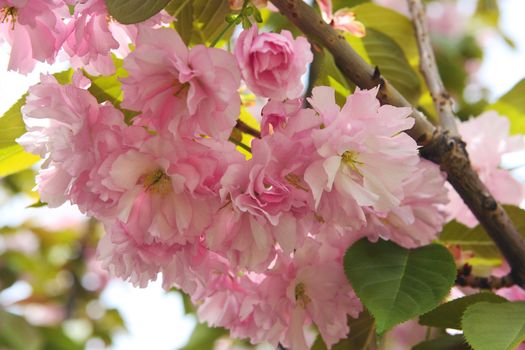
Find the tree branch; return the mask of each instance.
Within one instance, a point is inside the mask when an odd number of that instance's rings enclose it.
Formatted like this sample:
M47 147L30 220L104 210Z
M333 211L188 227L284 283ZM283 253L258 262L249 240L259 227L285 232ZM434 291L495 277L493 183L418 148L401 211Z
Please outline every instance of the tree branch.
M421 0L407 0L412 18L412 22L414 27L420 55L420 69L424 77L434 102L435 107L440 119L441 126L446 130L450 131L451 135L455 136L459 135L456 124L456 120L453 108L453 101L445 88L439 73L436 62L434 53L431 42L426 18L423 5Z
M488 276L490 277L480 277L472 275L472 266L466 264L459 269L458 269L456 281L456 285L464 287L466 286L479 289L497 289L511 287L516 284L514 280L511 275L506 275L502 277Z
M411 115L415 120L415 126L406 132L421 146L420 154L425 158L430 160L439 165L448 175L448 180L456 190L504 255L512 269L512 276L518 284L525 286L525 241L513 224L501 206L497 202L472 168L466 151L465 144L460 138L433 126L422 113L414 109ZM371 67L352 49L343 36L339 34L328 24L323 21L319 14L301 0L271 0L275 6L311 39L321 44L331 52L340 70L359 87L367 89L380 85L378 97L382 104L388 104L401 107L412 107L404 97L375 70Z
M250 135L256 138L261 138L261 133L257 130L253 128L241 120L239 118L236 123L235 128L242 132Z

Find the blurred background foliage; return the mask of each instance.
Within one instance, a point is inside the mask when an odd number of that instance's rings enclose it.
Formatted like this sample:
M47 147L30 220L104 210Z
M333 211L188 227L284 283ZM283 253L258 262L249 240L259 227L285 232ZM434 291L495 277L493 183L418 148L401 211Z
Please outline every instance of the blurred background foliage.
M126 325L118 310L106 306L101 300L101 295L111 278L100 268L95 256L96 245L104 231L98 222L88 218L60 216L43 220L39 207L43 205L32 190L35 185L35 169L30 167L38 159L25 153L13 141L13 135L9 135L3 125L9 121L10 115L19 115L20 100L0 121L0 277L0 350L48 350L105 349L111 347L115 334L126 330ZM427 1L430 19L436 29L432 36L440 72L448 91L453 95L459 117L466 119L488 109L494 109L510 118L513 132L525 133L525 79L498 99L490 99L490 87L480 83L476 76L484 56L486 39L489 35L501 37L511 49L517 45L501 30L500 15L500 2L496 0L467 1L475 6L467 17L458 10L458 4L466 1ZM380 5L391 5L397 1L334 0L334 11L346 7L351 8L367 30L367 35L361 39L346 34L347 41L371 64L379 67L381 71L410 101L424 110L431 116L435 116L434 107L419 69L418 51L410 20L404 15L400 0L394 6L398 11ZM226 0L172 0L166 9L180 18L174 25L186 42L192 44L209 44L226 25L224 18L230 11ZM330 54L312 40L315 58L310 70L307 92L317 85L331 85L336 89L339 102L355 88L339 71ZM229 339L224 329L209 329L206 325L198 324L184 350L237 349L254 349L246 342ZM120 65L117 74L111 77L91 78L93 82L91 91L100 101L108 100L118 106L122 98L117 78L125 74ZM288 29L296 35L300 32L281 15L266 9L262 9L263 24L272 30ZM34 208L27 208L23 214L10 210L15 200L30 197ZM196 313L187 296L183 296L186 314ZM234 30L229 30L218 45L227 47ZM19 225L5 224L18 215L22 217ZM23 134L23 125L18 125L14 133ZM243 107L243 115L250 120L254 119ZM391 349L395 349L393 340L384 342ZM257 349L272 349L267 345L261 345ZM361 326L366 325L367 320L361 320ZM67 72L62 78L68 80ZM323 343L316 346L322 350ZM174 290L167 293L180 293Z
M115 332L126 328L118 311L104 306L99 299L109 280L107 273L102 270L95 258L95 249L101 234L101 228L95 220L78 217L59 217L43 222L37 213L24 219L19 226L3 225L0 229L0 349L27 350L66 350L85 349L88 343L96 346L110 345ZM8 210L14 198L24 196L32 197L36 203L35 193L30 190L34 187L35 170L29 169L5 177L0 180L0 203L3 215L20 215ZM6 216L2 221L8 221Z

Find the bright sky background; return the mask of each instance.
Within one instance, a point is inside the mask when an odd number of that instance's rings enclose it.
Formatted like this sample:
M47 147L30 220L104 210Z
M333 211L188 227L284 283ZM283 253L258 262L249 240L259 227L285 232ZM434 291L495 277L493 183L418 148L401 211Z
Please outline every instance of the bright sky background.
M117 307L123 315L130 333L118 335L113 350L142 350L150 348L156 350L172 350L180 348L187 340L195 324L194 317L184 316L182 302L179 296L173 293L166 295L157 282L144 289L137 289L124 282L113 281L103 295L103 300L109 307ZM478 76L483 85L490 87L492 101L508 90L516 83L525 77L525 27L523 21L525 10L525 0L504 0L500 2L502 7L501 21L504 32L518 45L516 49L511 48L496 36L488 37L485 59ZM41 63L35 72L26 77L12 72L6 72L8 57L7 47L0 45L0 116L25 92L29 86L38 82L40 73L48 71L62 71L65 67L64 63L50 67ZM9 208L0 206L0 224L15 224L28 215L37 214L41 217L52 216L60 216L58 211L41 208L28 211L25 207L31 202L24 198L18 198L10 203ZM76 210L70 207L63 207L60 213L70 213ZM466 3L472 4L474 0L462 0ZM95 345L91 350L99 350ZM0 303L3 298L0 293Z

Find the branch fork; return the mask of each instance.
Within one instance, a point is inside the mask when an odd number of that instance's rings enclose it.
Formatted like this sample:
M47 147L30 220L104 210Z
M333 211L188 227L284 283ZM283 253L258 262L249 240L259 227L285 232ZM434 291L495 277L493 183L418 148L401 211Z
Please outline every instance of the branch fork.
M379 69L371 68L351 47L343 36L322 20L321 16L311 7L301 0L270 0L280 11L305 34L329 50L342 73L362 89L374 88L381 81L378 97L381 103L402 107L412 107L412 116L415 120L415 125L407 132L421 147L420 152L421 156L436 163L448 176L448 180L465 202L503 254L512 269L511 276L518 285L525 287L525 241L499 203L495 200L472 167L464 143L459 136L455 124L455 118L452 108L452 102L445 90L439 86L441 81L438 74L433 74L436 85L433 95L440 117L441 127L436 127L429 122L425 115L412 106L389 82L380 75ZM430 59L426 66L430 70L435 71L435 58L432 64L433 51L429 51ZM418 0L409 0L414 10L422 11L417 6ZM428 33L422 37L429 42ZM425 18L421 15L414 17Z

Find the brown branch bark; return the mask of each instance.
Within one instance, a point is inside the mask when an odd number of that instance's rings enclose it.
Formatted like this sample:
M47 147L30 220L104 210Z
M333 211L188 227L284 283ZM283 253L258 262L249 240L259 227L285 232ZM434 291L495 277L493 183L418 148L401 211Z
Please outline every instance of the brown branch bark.
M511 275L506 275L502 277L489 276L487 277L481 277L472 275L472 266L466 264L458 270L455 284L459 286L466 287L466 286L479 289L491 289L489 290L512 287L516 283Z
M517 283L525 287L525 241L515 227L501 206L497 202L472 168L463 142L460 138L433 126L422 113L413 108L412 116L415 120L415 126L406 132L421 146L421 155L439 165L448 175L448 180L460 195L498 247L509 263L512 269L512 276ZM370 88L380 85L378 96L380 103L403 107L412 107L404 97L375 70L364 61L350 46L345 39L328 24L324 22L318 13L301 0L271 0L275 6L312 40L318 42L331 52L340 70L360 88Z
M250 135L256 138L261 138L261 133L257 130L253 128L244 122L239 119L236 124L235 128L236 128L240 131Z
M424 6L420 0L407 0L410 12L412 16L412 22L414 27L420 55L420 69L425 79L440 119L441 126L446 130L450 131L451 135L455 136L459 135L457 128L455 114L453 110L453 102L451 97L446 90L439 73L428 29L428 26L425 14Z

